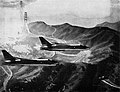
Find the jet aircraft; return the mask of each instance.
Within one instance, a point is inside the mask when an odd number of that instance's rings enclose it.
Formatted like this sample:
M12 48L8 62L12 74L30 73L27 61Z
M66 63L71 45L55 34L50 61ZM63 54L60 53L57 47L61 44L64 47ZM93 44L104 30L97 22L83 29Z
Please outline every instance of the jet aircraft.
M28 59L16 57L14 57L9 53L5 50L2 50L3 55L5 60L2 64L3 65L22 65L35 66L55 66L55 65L59 63L55 60L51 59Z
M82 45L79 44L75 45L77 44L73 44L59 43L52 43L47 40L43 37L39 37L40 40L42 45L40 48L42 50L55 51L60 51L73 50L85 50L89 48L89 47Z

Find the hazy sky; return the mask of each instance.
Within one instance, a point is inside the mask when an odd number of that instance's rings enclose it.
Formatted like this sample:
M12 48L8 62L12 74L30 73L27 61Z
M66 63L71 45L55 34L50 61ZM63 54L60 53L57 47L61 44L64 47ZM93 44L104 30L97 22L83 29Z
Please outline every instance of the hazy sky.
M119 6L119 2L116 1L118 0L111 1L113 0L35 0L35 2L32 1L32 2L25 5L24 8L20 8L20 6L16 6L19 5L18 1L16 5L15 4L16 3L8 3L7 4L8 5L3 7L3 4L0 4L0 22L1 32L0 34L5 33L12 36L13 35L15 34L17 37L18 32L21 32L23 29L24 24L22 19L24 19L23 16L24 16L24 12L27 12L28 16L28 22L39 21L43 21L49 25L53 25L62 24L66 22L70 23L71 24L86 27L93 27L100 23L107 21L110 22L114 22L118 20L119 20L119 11L120 11L118 7ZM11 6L13 5L14 7ZM117 2L114 2L115 1ZM7 7L8 6L10 7Z
M111 14L111 9L112 5L111 0L39 0L37 1L25 6L24 11L27 11L28 13L29 21L43 21L47 23L52 25L53 23L54 25L57 24L67 22L73 24L86 27L92 27L99 23L101 23L105 21L110 20L109 17Z
M102 18L110 15L110 9L111 5L110 0L39 0L34 3L32 3L30 4L25 7L25 11L28 11L28 14L31 16L47 16L59 14L70 14L78 16L82 18Z

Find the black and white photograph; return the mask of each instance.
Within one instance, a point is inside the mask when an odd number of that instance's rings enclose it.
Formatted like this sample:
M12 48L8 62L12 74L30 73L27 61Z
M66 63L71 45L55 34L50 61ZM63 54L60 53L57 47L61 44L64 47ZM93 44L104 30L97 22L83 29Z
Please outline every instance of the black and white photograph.
M120 29L120 0L0 0L0 92L120 92Z

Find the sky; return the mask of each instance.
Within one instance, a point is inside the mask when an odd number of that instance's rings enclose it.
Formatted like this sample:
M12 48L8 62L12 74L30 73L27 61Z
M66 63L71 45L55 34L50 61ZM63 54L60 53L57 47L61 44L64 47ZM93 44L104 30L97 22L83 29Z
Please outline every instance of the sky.
M31 1L33 2L26 4L21 10L20 6L16 7L12 7L13 6L8 7L4 7L0 6L0 24L1 30L0 35L5 36L2 34L6 34L6 35L18 37L18 33L21 33L25 28L25 26L23 20L24 12L27 12L28 16L28 23L36 21L43 21L49 25L54 25L66 23L66 22L71 24L74 25L85 27L90 28L88 27L93 27L100 23L102 23L108 20L114 21L114 19L118 20L116 16L117 16L117 8L113 8L116 13L112 12L112 15L111 14L111 7L115 6L116 7L117 5L117 3L113 5L111 2L111 0L62 0L35 0L35 2ZM112 16L112 17L108 17L110 16ZM15 4L13 5L15 6ZM18 6L18 3L17 4Z
M77 25L87 27L92 27L96 25L97 23L101 23L107 20L104 18L110 16L110 12L111 4L110 0L68 0L70 1L66 0L39 0L35 2L25 6L24 10L28 12L29 21L31 22L33 21L37 21L39 20L44 21L49 24L53 25L57 24L61 24L65 22L66 22Z
M37 14L46 16L46 14L53 14L68 13L70 12L76 14L81 17L84 18L101 18L107 16L109 16L110 12L110 0L68 0L70 1L66 0L61 1L63 0L39 0L26 6L25 10L29 12L30 15L38 16L39 15Z

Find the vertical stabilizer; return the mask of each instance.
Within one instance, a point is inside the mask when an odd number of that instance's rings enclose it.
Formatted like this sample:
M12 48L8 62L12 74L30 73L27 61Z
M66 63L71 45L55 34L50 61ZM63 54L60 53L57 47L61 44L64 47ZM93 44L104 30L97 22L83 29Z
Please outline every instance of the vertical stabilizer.
M6 60L10 60L14 58L14 57L5 50L2 50L3 55L5 59Z
M45 46L51 47L49 46L53 45L49 42L43 37L39 37L40 40L42 45Z

